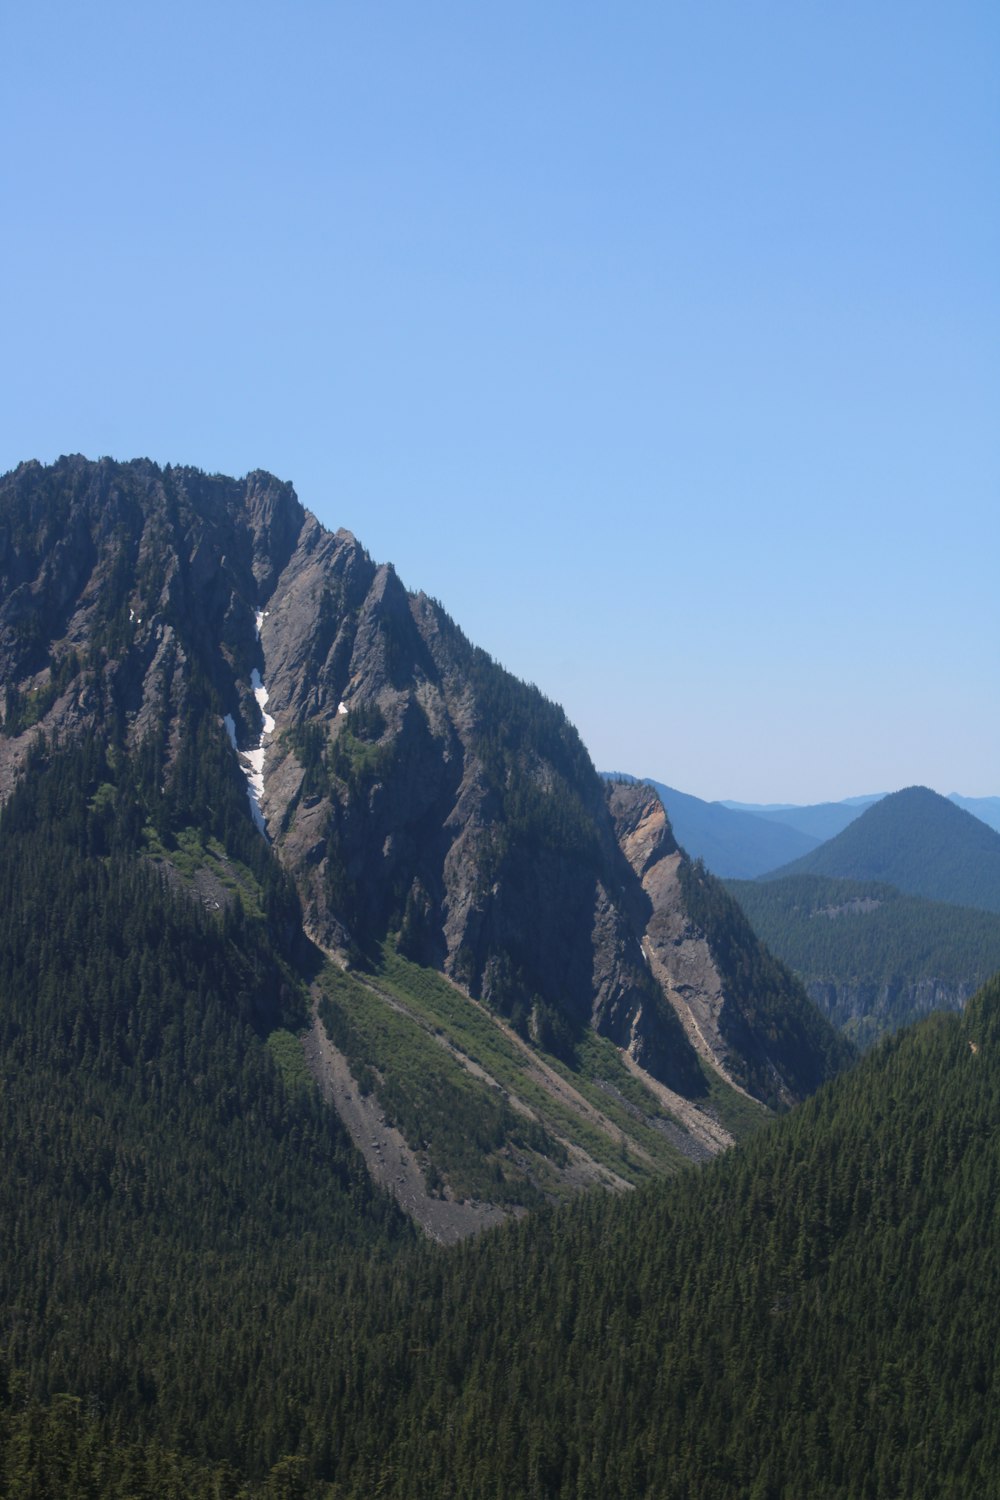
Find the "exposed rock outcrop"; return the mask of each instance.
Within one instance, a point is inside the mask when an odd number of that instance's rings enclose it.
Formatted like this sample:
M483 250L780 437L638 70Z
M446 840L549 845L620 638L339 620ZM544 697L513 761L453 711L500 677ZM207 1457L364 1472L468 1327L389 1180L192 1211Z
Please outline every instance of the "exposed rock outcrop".
M685 856L676 844L664 809L655 791L646 784L613 784L609 786L609 803L623 851L649 899L648 915L642 934L642 948L652 973L668 999L697 1055L734 1087L740 1088L728 1065L729 1047L720 1030L720 1019L727 997L706 933L698 928L688 916L678 871Z
M757 942L740 910L717 881L678 848L658 793L647 784L608 784L609 805L621 846L649 902L641 934L643 950L653 976L675 1012L694 1051L734 1089L772 1104L787 1105L815 1086L816 1068L830 1040L826 1028L815 1026L816 1016L801 985Z
M678 873L682 860L661 805L646 787L606 790L563 712L473 648L436 602L407 593L390 565L376 565L348 531L328 532L299 504L292 487L258 471L239 481L192 470L71 458L47 470L28 464L0 481L0 680L6 710L0 742L0 795L9 790L37 726L64 736L117 719L133 748L154 743L167 777L195 723L245 771L252 760L255 808L268 841L297 884L307 927L325 947L356 952L393 931L406 954L444 971L522 1030L557 1050L592 1025L668 1088L691 1098L706 1091L699 1059L733 1082L733 1027L726 1031L728 997L708 940L688 919ZM795 1094L782 1080L779 1098Z
M918 979L896 977L890 980L840 980L804 979L805 988L819 1009L864 1048L885 1032L914 1022L933 1011L960 1011L982 984L978 976L965 981L947 981L930 977Z

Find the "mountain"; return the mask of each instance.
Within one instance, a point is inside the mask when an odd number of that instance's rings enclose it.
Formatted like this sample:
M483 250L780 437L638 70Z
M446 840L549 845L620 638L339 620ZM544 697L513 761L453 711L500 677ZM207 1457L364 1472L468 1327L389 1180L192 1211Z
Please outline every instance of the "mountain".
M721 807L733 811L750 813L757 817L806 834L817 841L825 841L834 837L858 817L866 808L883 799L887 793L877 793L848 798L838 802L802 805L790 804L753 804L728 800L704 805L713 808ZM972 814L994 829L1000 832L1000 797L969 798L952 792L947 799ZM682 797L686 794L671 792L672 797Z
M0 760L4 801L0 824L0 1494L102 1500L416 1500L604 1496L705 1500L991 1495L1000 1457L995 1209L1000 1172L1000 985L993 980L960 1016L933 1016L837 1073L847 1050L749 929L725 888L681 852L653 789L599 781L561 713L473 650L436 604L408 594L345 533L330 537L277 481L71 459L0 479ZM586 946L589 1005L551 985L544 943ZM820 1083L800 1107L768 1118L757 1097L798 1098ZM742 1145L693 1170L675 1170L737 1135Z
M727 888L745 911L756 934L799 976L817 1006L858 1044L867 1047L885 1032L900 1028L937 1009L959 1010L993 973L1000 972L1000 915L906 895L890 885L800 874L770 881L727 882Z
M449 1240L591 1183L628 1187L715 1152L760 1122L766 1107L787 1108L842 1065L850 1054L788 973L763 954L735 905L679 852L662 808L649 788L606 786L562 711L476 650L436 602L405 591L390 565L376 565L348 531L327 532L282 482L258 471L239 481L186 469L72 457L48 468L28 463L0 481L0 784L12 883L50 847L63 852L32 891L39 950L9 971L19 1005L39 987L52 999L33 1024L76 1037L65 1068L124 1050L130 1069L166 1043L188 1054L183 1006L172 1024L165 993L211 990L248 1048L293 1089L312 1078L377 1181L435 1238ZM64 965L46 914L73 910L60 870L104 893L79 919L95 965L106 964L103 910L131 912L133 888L153 912L152 878L175 903L158 927L173 932L185 901L198 913L196 982L150 978L155 1035L136 1052L127 1038L142 976L143 936L112 1011L87 1018L85 966ZM126 1112L136 1078L127 1070L113 1085Z
M781 824L771 824L753 814L731 809L718 802L710 803L650 779L644 783L655 789L666 810L678 842L692 858L700 859L712 873L721 878L752 878L782 863L798 857L816 846L818 839Z
M1000 911L1000 835L976 818L927 788L912 787L890 795L871 806L841 833L807 855L762 877L768 880L796 874L806 874L886 882L910 894L989 911Z
M834 803L823 803L779 808L746 808L757 817L782 826L795 829L818 841L825 841L835 836L848 826L869 806L882 799L885 794L877 794Z
M950 793L948 799L964 810L972 814L995 830L1000 832L1000 797L984 797L972 798L963 796L957 793Z

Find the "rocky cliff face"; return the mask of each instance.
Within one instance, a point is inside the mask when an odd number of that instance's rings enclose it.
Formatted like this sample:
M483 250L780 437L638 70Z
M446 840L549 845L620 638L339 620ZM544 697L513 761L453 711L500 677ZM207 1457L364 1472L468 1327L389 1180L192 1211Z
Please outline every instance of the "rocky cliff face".
M838 1050L824 1027L817 1027L815 1014L801 985L757 943L743 915L719 883L677 846L667 815L655 790L646 784L614 784L609 787L609 804L619 842L648 900L641 917L642 947L651 973L674 1011L689 1042L702 1061L736 1090L780 1107L813 1090L828 1067L835 1067Z
M38 729L64 737L115 719L132 750L157 755L167 779L193 729L225 746L247 781L247 812L298 885L307 930L324 948L357 953L392 931L405 955L444 971L545 1048L565 1051L591 1025L662 1083L690 1098L706 1090L699 1059L734 1082L739 1078L725 1024L727 993L707 937L686 916L676 848L660 803L647 788L605 788L563 712L473 648L437 603L405 591L390 565L377 566L348 531L328 532L300 506L291 487L259 472L238 481L186 470L72 458L47 469L29 463L0 481L0 679L5 713L0 748L0 794L9 791ZM781 1075L777 1096L794 1098L796 1086Z
M981 985L979 977L963 981L944 981L936 978L908 979L898 977L887 981L805 979L805 988L816 1006L861 1047L866 1047L886 1032L911 1024L934 1011L961 1011Z
M679 871L687 856L676 845L664 808L655 792L648 785L614 784L609 787L609 802L620 844L649 901L641 941L651 971L674 1010L692 1047L709 1065L737 1087L728 1065L728 1050L719 1021L728 998L706 934L691 918L686 908Z

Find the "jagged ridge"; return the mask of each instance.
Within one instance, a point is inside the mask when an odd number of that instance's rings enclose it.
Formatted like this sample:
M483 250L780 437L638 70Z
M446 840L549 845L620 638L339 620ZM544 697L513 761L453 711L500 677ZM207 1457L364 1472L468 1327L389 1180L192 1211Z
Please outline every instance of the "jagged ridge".
M736 1082L731 1046L692 1046L691 1006L643 950L660 896L624 854L618 837L627 795L606 790L563 712L473 648L437 602L407 593L390 565L376 565L349 532L329 533L300 505L290 486L259 472L240 481L142 462L92 464L76 456L47 469L28 463L0 481L0 680L5 696L0 791L9 792L36 728L66 737L121 715L132 750L152 745L166 775L182 756L181 727L194 699L205 703L206 728L260 761L259 806L272 848L298 885L307 929L325 948L360 957L391 932L403 953L447 973L534 1042L566 1055L590 1026L613 1041L647 1074L689 1099L705 1094L704 1062ZM783 1103L802 1095L801 1079L775 1054L764 1026L752 1038L766 1065L743 1080L756 1096ZM826 1037L801 1076L821 1077L842 1058ZM265 684L273 731L268 735L260 697Z

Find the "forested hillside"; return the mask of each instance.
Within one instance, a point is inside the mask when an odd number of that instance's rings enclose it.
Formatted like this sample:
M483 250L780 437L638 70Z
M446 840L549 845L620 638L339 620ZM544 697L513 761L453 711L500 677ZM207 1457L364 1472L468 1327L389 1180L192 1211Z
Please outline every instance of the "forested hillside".
M202 1200L201 1222L186 1226L140 1212L121 1180L75 1182L38 1155L30 1166L49 1209L3 1258L18 1314L2 1394L0 1475L16 1495L359 1497L380 1493L403 1500L602 1496L744 1500L807 1494L825 1500L935 1499L998 1494L997 1360L1000 1280L994 1222L1000 1172L1000 984L992 982L962 1017L938 1016L888 1041L799 1110L707 1168L620 1199L591 1195L447 1252L419 1246L358 1258L323 1232L321 1199L301 1218L295 1189L268 1179L267 1202L300 1236L288 1236L261 1217L236 1254L205 1246L219 1193ZM53 1301L30 1240L45 1224L59 1264L89 1266L84 1246L93 1236L98 1295L77 1277L55 1278ZM66 1332L55 1358L30 1337L41 1296ZM261 1192L241 1177L229 1211L253 1213Z
M883 883L799 875L766 882L727 882L727 887L747 914L756 933L801 979L815 1003L859 1045L868 1046L886 1031L908 1024L935 1009L959 1009L987 978L1000 971L1000 915L911 896Z
M881 799L866 810L842 832L803 857L761 877L768 880L801 874L884 882L912 895L989 911L1000 911L1000 835L979 819L926 787L910 787Z

